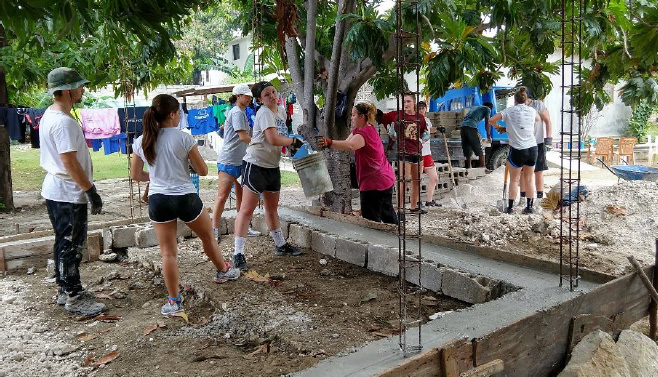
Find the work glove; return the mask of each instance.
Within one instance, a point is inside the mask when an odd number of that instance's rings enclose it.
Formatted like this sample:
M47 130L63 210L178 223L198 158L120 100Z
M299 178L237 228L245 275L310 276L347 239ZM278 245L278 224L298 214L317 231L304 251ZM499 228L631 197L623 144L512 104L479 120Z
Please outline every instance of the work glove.
M422 137L422 141L425 142L430 140L430 136L431 136L429 132L427 131L423 133Z
M439 128L438 126L438 130L441 134L445 134L446 130L446 128L442 126L440 126Z
M387 127L387 131L390 137L392 138L396 138L396 132L393 124L391 124Z
M547 150L549 150L553 148L552 141L552 137L548 137L544 138L544 145Z
M299 149L300 148L301 148L304 143L300 138L296 137L292 137L293 141L288 147L290 152L290 155L293 156L296 154Z
M89 204L90 202L91 208L91 214L93 215L100 214L103 205L102 200L100 196L97 192L95 185L91 185L93 186L84 193L86 194Z
M331 148L331 146L333 142L334 141L330 138L319 135L320 136L316 136L316 139L318 146L320 149Z

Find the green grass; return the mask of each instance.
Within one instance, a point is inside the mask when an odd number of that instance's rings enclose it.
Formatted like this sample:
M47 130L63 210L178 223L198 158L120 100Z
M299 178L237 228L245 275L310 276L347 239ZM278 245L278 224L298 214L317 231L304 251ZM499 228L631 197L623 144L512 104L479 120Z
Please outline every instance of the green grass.
M31 148L25 145L19 146L11 146L11 158L12 180L13 190L20 191L36 191L40 190L46 172L40 167L40 150ZM91 152L95 181L117 178L127 178L129 173L127 156L117 153L105 155L101 152ZM295 172L281 171L282 186L298 185L300 181L298 176ZM216 163L208 163L209 174L215 174L216 170ZM203 180L203 187L212 185L216 185L216 180Z

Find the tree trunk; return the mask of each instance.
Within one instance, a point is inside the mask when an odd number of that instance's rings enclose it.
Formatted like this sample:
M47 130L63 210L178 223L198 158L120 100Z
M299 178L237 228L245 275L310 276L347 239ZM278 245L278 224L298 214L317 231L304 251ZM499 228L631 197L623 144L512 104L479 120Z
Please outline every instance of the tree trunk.
M4 124L0 124L0 211L9 211L14 209L11 171L11 163L9 143L9 137L7 129ZM7 84L3 66L0 66L0 107L5 107L9 105ZM0 50L9 45L6 37L4 26L0 23Z

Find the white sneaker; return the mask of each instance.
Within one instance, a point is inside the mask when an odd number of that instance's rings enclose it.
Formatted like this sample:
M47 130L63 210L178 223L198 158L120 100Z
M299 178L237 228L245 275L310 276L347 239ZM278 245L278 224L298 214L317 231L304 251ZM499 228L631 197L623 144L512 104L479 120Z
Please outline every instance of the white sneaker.
M256 237L261 236L261 232L255 230L251 227L249 227L247 232L247 236L250 237Z

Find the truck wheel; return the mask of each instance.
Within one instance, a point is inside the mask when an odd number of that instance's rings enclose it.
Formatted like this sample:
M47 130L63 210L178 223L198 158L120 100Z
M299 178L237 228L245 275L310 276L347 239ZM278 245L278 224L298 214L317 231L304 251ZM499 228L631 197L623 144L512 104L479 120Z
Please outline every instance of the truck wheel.
M491 153L490 157L487 162L487 169L494 170L499 167L503 165L508 157L509 151L509 146L502 146L497 148Z

